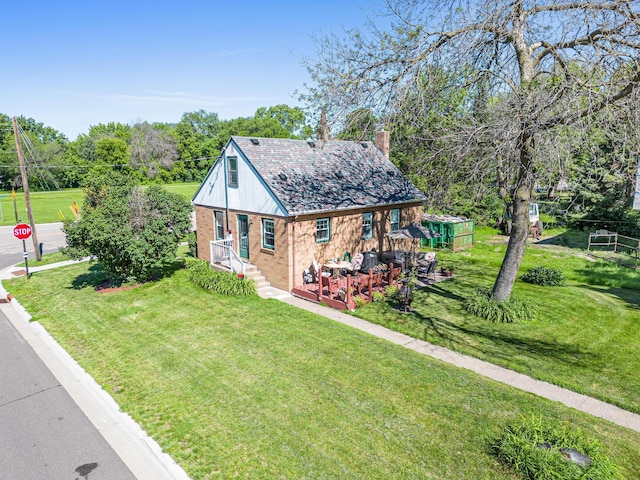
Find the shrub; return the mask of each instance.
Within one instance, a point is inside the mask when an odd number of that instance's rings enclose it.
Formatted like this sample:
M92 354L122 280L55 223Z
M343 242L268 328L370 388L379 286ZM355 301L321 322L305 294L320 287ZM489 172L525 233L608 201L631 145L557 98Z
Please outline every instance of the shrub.
M359 296L355 296L354 299L354 303L355 301L356 308L360 308L364 307L367 303L367 300ZM380 292L374 292L374 296L375 294Z
M391 299L394 298L397 293L398 289L398 286L394 285L389 285L391 286L387 286L385 290L385 295L386 297Z
M580 430L569 431L566 427L546 425L540 417L532 416L517 424L509 424L503 430L501 435L491 444L491 450L501 463L519 472L523 478L534 480L549 479L574 480L611 480L619 478L619 469L603 452L602 446L597 440L585 438ZM572 455L578 462L571 460Z
M516 323L535 319L535 309L528 303L512 296L508 301L498 302L490 298L491 294L489 290L484 288L477 288L474 295L467 298L464 302L464 308L469 312L479 317L487 319L493 322L510 323Z
M372 301L374 302L378 302L384 300L385 296L382 292L376 291L375 290L372 294Z
M200 259L192 259L188 258L186 264L189 274L190 280L195 284L209 291L223 295L236 296L248 296L256 293L255 283L250 279L240 278L235 273L213 270L207 261Z
M88 179L89 184L85 190L85 199L82 218L66 222L63 229L67 238L67 246L62 252L75 259L85 256L95 256L112 281L146 282L168 271L167 267L175 261L178 246L191 227L190 213L192 208L189 202L179 194L171 193L159 186L153 185L144 190L136 186L126 177L114 173L108 177L98 176Z
M563 285L566 281L562 271L558 269L549 268L542 266L528 269L528 272L521 277L522 280L528 283L544 286L556 286Z
M197 240L196 233L192 231L187 234L187 239L189 251L189 255L194 258L197 258Z

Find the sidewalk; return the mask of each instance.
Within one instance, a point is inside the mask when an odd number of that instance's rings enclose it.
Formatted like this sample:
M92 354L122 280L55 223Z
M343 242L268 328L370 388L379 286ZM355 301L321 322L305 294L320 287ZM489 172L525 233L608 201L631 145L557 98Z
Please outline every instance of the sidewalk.
M470 370L480 375L557 402L624 427L640 432L640 415L622 409L616 406L530 377L496 365L431 344L368 322L340 311L319 305L291 295L286 292L269 287L268 291L258 293L265 298L276 298L282 301L360 330L417 352L459 367Z

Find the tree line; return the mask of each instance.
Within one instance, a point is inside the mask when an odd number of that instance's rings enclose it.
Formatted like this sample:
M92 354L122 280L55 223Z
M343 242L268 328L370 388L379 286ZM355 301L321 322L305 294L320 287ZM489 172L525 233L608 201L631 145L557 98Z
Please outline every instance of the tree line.
M260 107L252 117L241 117L229 120L221 120L217 114L203 110L184 113L178 123L140 122L132 125L114 122L95 125L72 141L55 129L31 118L17 117L18 123L33 151L27 153L27 166L36 177L48 172L48 182L30 182L30 188L37 190L54 183L61 188L75 188L83 185L84 178L90 173L98 174L116 172L130 176L140 183L196 182L201 181L231 135L252 136L279 138L308 138L313 133L301 108L277 105L270 107ZM5 114L0 114L0 191L22 186L11 118Z

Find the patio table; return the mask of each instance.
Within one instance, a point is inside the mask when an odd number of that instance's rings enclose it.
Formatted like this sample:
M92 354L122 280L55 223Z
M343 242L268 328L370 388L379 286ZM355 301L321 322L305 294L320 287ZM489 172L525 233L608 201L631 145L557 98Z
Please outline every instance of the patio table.
M334 277L340 277L340 270L347 269L352 269L352 263L345 261L339 261L337 262L328 262L323 264L323 268L331 269Z

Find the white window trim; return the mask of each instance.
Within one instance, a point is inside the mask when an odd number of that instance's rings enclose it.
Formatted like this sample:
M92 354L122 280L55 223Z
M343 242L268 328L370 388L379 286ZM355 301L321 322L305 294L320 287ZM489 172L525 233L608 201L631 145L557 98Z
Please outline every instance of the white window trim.
M374 216L373 212L366 212L362 214L362 239L365 240L374 238ZM365 235L365 230L366 222L365 218L369 217L367 218L371 219L369 221L369 225L370 233L367 235Z
M322 217L324 218L320 218L316 219L316 243L325 243L330 241L331 237L331 219L328 217ZM327 237L322 239L318 236L319 227L318 222L320 222L321 221L326 221L327 229L326 227Z
M269 250L275 250L275 220L268 218L262 218L262 247ZM273 245L268 245L266 242L266 237L267 231L265 227L267 222L271 223L272 227Z
M233 188L238 187L238 156L226 156L227 164L227 168L228 178L227 180L228 186ZM231 168L231 159L235 160L235 168L233 171ZM233 180L235 176L235 181ZM235 172L235 175L232 173Z
M400 228L401 218L401 209L392 209L390 215L390 230L392 231ZM397 226L398 227L394 228L393 213L397 211Z

